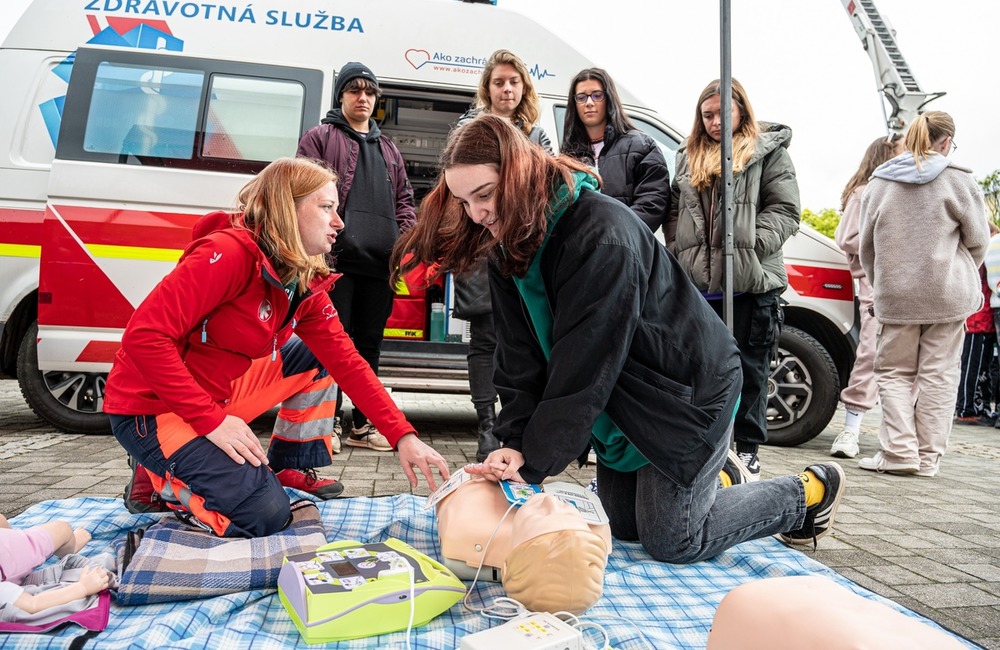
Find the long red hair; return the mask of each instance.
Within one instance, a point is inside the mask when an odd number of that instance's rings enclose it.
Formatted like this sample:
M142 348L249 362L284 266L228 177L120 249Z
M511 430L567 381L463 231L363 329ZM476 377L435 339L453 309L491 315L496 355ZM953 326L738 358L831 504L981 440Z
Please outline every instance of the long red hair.
M505 275L523 275L544 237L553 192L558 182L573 186L573 173L577 171L592 173L584 164L562 155L554 158L526 138L507 119L488 114L484 114L454 130L441 156L441 174L435 187L423 200L416 224L397 240L391 260L392 268L398 269L394 280L420 263L440 265L440 271L462 272L471 269L483 255L491 255ZM499 173L495 204L499 227L496 238L484 227L471 220L445 182L444 171L459 165L484 165L493 166ZM414 255L402 262L408 251ZM497 254L501 246L504 254Z

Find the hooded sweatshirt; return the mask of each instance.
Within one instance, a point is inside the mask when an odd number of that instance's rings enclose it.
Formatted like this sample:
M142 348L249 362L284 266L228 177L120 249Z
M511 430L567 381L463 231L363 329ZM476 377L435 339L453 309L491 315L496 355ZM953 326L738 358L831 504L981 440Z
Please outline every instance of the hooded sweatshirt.
M338 190L341 201L340 213L345 222L345 228L327 262L340 273L387 279L390 271L388 262L392 248L399 233L409 228L415 220L413 192L406 174L403 157L390 138L381 133L375 122L370 120L368 134L359 133L350 127L339 108L330 111L320 124L306 132L300 139L296 156L326 160L338 173Z
M918 165L910 151L881 164L875 171L862 199L862 221L859 253L862 266L873 288L876 318L882 323L902 325L942 323L964 320L981 306L983 300L978 269L984 258L989 237L983 197L969 170L953 163L945 156L933 153Z

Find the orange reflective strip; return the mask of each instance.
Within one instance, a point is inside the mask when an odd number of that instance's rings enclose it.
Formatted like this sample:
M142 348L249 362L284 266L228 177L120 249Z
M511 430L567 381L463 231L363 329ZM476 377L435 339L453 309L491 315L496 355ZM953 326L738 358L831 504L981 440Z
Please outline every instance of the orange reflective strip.
M191 494L188 502L183 504L198 520L210 527L217 536L222 537L231 524L231 520L217 511L207 509L204 504L204 498L191 492L190 488L182 481L174 476L170 476L169 480L155 474L147 469L143 468L148 475L155 490L162 495L165 488L172 490L173 495ZM169 481L169 488L166 487Z
M187 505L191 513L200 521L210 527L217 536L223 537L231 524L231 520L227 517L216 511L205 508L204 503L204 498L196 494L192 494L190 501ZM172 479L179 483L183 484L175 479Z

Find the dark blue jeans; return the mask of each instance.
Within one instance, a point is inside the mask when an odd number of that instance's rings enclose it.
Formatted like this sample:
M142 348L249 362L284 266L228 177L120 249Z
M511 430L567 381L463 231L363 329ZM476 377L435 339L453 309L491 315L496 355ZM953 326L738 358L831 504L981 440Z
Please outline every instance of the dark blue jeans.
M638 541L658 561L680 564L695 562L711 558L739 543L799 529L803 526L806 510L804 486L794 475L718 488L718 475L725 462L728 449L726 436L689 487L680 486L650 464L634 472L621 473L597 463L597 484L598 494L609 517L612 535L623 541Z

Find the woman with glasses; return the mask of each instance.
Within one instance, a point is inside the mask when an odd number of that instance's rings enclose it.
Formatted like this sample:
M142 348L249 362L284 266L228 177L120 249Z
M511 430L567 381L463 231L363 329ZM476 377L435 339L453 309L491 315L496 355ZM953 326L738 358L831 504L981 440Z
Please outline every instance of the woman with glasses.
M471 399L476 409L478 422L477 459L481 461L500 444L492 432L496 414L495 407L497 392L493 384L493 357L496 344L489 287L486 274L486 262L484 260L467 272L455 276L455 316L470 321L470 339L468 360ZM540 104L527 67L521 59L507 49L494 51L485 65L478 88L475 105L458 120L457 125L465 124L481 114L490 114L505 118L532 142L552 154L551 142L543 129L536 124L540 116Z
M876 334L875 373L883 414L879 432L879 450L873 457L860 459L859 468L871 471L932 477L936 475L950 435L960 375L960 362L966 318L983 304L978 266L983 262L990 237L982 194L970 171L947 159L954 146L955 123L947 113L932 110L916 117L905 136L906 152L876 167L863 198L859 257L873 290L875 315L879 323Z
M613 80L604 69L588 68L578 73L570 84L561 153L571 156L594 167L601 176L603 193L625 203L655 232L664 222L670 206L669 172L663 154L654 140L634 126L622 106Z
M799 195L795 170L787 150L792 134L788 126L758 122L742 85L733 78L732 91L733 251L733 333L740 351L744 382L734 429L737 453L755 481L759 476L758 446L767 440L766 411L770 365L779 337L782 314L779 299L788 282L781 249L786 240L798 230L800 218ZM724 280L724 207L721 201L722 157L721 85L718 79L708 84L698 98L691 134L678 151L672 189L671 212L664 230L665 241L701 293L721 318L723 310Z
M550 157L522 137L507 121L486 114L454 131L442 154L443 174L421 205L421 218L396 244L394 263L410 250L414 258L400 270L421 262L461 271L487 256L498 342L495 379L503 404L494 428L505 445L466 470L490 479L537 483L560 473L594 446L597 457L597 487L613 535L622 541L640 541L656 560L681 564L707 559L742 541L780 534L792 544L809 544L828 533L845 486L843 470L834 463L812 465L801 474L719 489L719 475L728 456L729 435L739 394L741 370L735 342L674 259L625 205L598 192L599 182L588 167L568 156Z

